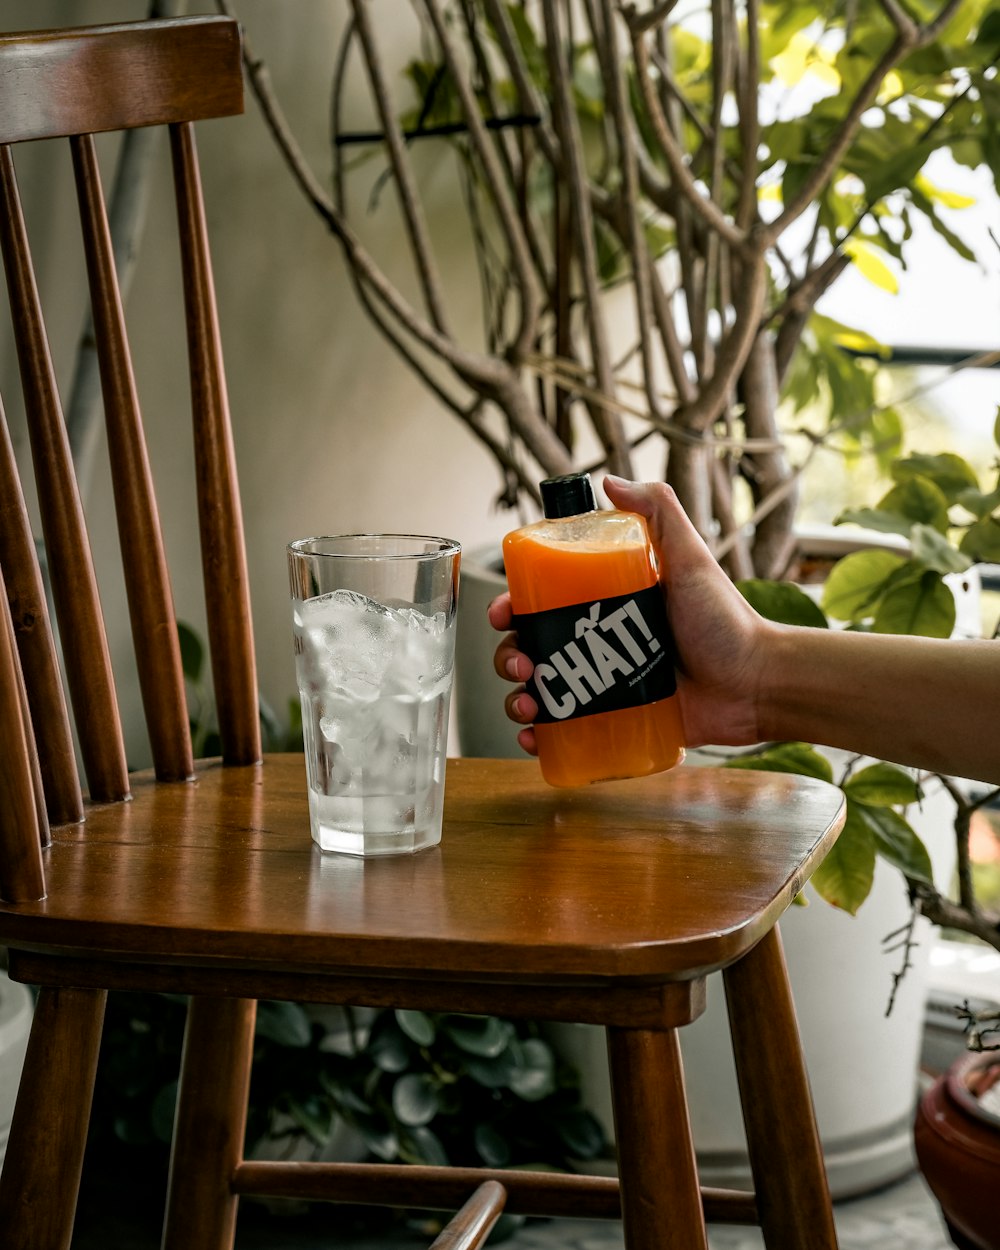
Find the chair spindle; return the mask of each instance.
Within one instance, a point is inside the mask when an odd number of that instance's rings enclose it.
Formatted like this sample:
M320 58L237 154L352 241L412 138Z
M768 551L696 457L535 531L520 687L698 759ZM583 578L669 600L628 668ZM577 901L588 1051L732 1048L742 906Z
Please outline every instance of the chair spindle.
M8 609L6 593L0 576L0 722L9 727L11 736L0 753L0 897L9 902L31 901L45 897L45 886L41 855L41 844L47 833L32 756L27 710L12 623Z
M0 148L0 244L7 273L13 328L24 394L46 551L67 677L90 794L96 801L114 801L129 795L127 766L113 677L90 548L33 270L10 146Z
M192 776L194 768L183 673L174 606L128 342L94 140L91 134L70 138L77 186L108 435L108 444L121 549L138 675L156 774L161 780L182 780Z
M45 795L48 820L53 825L83 820L83 803L70 725L38 559L3 408L0 403L0 563L7 590L7 597L31 714L36 752Z
M219 727L225 763L246 765L261 758L260 726L245 547L218 320L193 125L181 122L170 127L183 272L194 428L197 489L208 628Z

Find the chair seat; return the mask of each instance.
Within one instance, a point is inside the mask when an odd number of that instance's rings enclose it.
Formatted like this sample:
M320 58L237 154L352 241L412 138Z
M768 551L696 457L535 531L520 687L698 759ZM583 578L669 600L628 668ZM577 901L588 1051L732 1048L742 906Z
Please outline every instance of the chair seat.
M367 859L321 853L310 839L303 758L287 754L247 768L204 764L193 782L166 784L137 773L131 802L90 806L85 824L58 826L46 856L48 895L42 902L0 906L0 941L21 950L178 967L265 968L320 973L560 984L687 981L734 962L767 932L832 842L843 802L839 790L805 777L689 767L652 777L572 791L549 788L533 761L453 760L448 765L445 824L441 845L412 855Z

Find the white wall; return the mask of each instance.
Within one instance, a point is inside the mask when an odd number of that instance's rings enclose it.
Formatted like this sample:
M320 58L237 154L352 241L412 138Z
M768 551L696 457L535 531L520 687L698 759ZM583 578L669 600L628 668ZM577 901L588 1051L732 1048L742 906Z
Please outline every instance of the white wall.
M473 547L511 528L510 518L492 509L499 482L491 461L454 418L423 390L367 321L348 282L336 242L291 183L249 95L244 117L203 124L198 131L244 504L261 687L267 700L281 709L294 690L284 552L286 541L309 534L375 529L441 533ZM197 625L203 620L195 550L188 401L177 287L173 282L172 200L166 179L159 185L127 310L166 538L175 576L177 615ZM327 182L331 163L325 145L326 113L338 33L347 8L341 0L301 0L293 6L266 0L239 0L238 9L257 54L263 57L320 178ZM39 263L46 261L43 296L52 321L53 351L66 398L83 307L63 294L67 279L79 277L64 258L76 238L65 234L70 186L67 155L50 144L17 154L24 196L45 218L31 234ZM130 649L108 480L102 471L89 486L87 506L134 764L147 762L135 688L129 673ZM0 0L0 30L145 17L145 0L86 0L82 2ZM0 384L20 452L25 442L15 399L16 379L8 347L0 345ZM383 210L365 227L381 254L400 251L388 190ZM446 149L427 149L422 172L432 196L447 196ZM458 324L476 325L474 295L461 284L463 262L452 255L443 265L459 283ZM382 19L399 22L400 5L384 0ZM375 159L359 175L369 179L382 165ZM212 11L209 0L192 0L191 10Z

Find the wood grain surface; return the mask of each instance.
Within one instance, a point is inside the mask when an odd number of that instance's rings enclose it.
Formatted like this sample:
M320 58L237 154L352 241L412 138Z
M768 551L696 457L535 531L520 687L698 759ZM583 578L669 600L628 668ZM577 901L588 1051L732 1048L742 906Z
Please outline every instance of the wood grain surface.
M761 938L831 844L841 818L841 795L830 786L802 777L687 767L654 777L569 791L548 788L533 761L452 760L447 768L445 828L440 846L409 855L369 859L322 853L310 839L303 757L289 754L244 768L204 765L193 783L165 783L137 774L131 802L90 806L85 824L56 827L45 857L49 896L40 902L0 907L0 940L15 946L183 962L204 960L334 971L368 968L429 975L467 971L515 977L688 978L730 962Z

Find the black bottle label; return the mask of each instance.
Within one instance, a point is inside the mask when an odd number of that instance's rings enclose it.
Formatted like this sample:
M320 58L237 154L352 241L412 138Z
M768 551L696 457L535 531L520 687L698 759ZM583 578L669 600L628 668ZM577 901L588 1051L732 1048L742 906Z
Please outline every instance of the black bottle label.
M675 693L674 653L661 587L654 586L625 595L514 616L519 646L536 665L527 689L540 707L535 723L550 723L648 704Z

